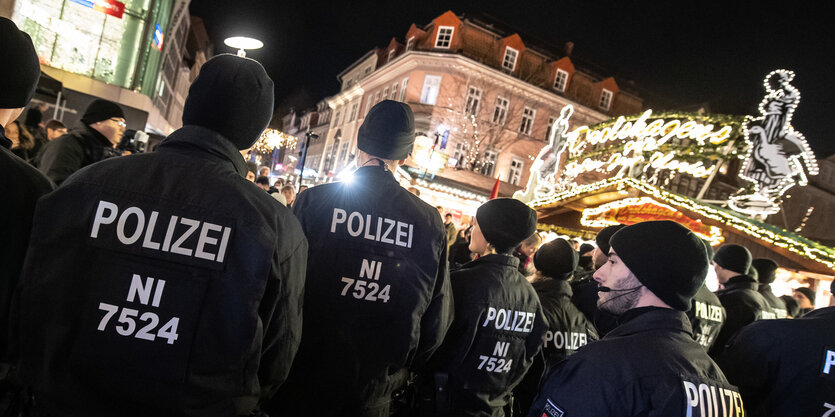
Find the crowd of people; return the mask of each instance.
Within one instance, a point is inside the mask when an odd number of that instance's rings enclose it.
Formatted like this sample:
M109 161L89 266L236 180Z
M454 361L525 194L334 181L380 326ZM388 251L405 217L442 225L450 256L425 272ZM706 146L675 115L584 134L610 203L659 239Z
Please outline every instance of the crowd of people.
M742 245L726 244L715 250L686 227L668 220L606 227L589 243L557 239L544 243L536 231L537 213L521 201L497 197L480 206L467 227L457 231L451 214L430 205L399 184L392 173L410 154L415 138L414 114L408 105L386 99L371 108L357 133L358 167L351 182L324 184L298 193L280 178L270 184L269 171L248 165L241 154L256 141L273 116L273 82L258 61L226 54L210 58L190 87L184 107L183 124L152 152L124 156L114 148L125 127L124 113L117 104L97 99L85 112L79 126L47 142L34 156L36 168L12 149L15 122L33 96L40 69L32 41L7 18L0 22L0 161L2 226L0 268L0 411L7 415L58 416L531 416L830 416L835 410L835 304L815 310L815 291L800 287L789 301L775 296L770 288L779 266L771 259L754 259ZM715 294L705 287L705 279L712 267L722 286Z

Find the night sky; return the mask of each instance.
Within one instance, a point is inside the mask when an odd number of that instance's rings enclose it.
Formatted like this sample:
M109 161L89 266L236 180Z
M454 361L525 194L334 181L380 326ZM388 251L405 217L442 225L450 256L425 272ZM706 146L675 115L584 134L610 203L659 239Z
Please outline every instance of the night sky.
M228 36L249 36L264 40L265 48L247 54L263 63L276 83L276 105L282 108L306 108L339 90L336 75L375 46L386 47L393 36L402 43L410 24L425 25L448 9L459 15L488 15L516 29L523 39L535 37L559 51L566 40L575 43L572 57L580 68L584 66L577 61L588 61L603 69L603 76L613 75L622 87L626 80L634 80L635 89L654 110L693 108L707 103L713 113L753 114L765 93L761 81L773 69L787 68L798 73L793 83L800 91L802 97L792 122L796 130L803 133L820 159L835 153L835 138L829 131L835 106L833 72L835 65L835 31L830 14L808 2L785 2L796 6L726 1L721 3L654 1L636 5L622 1L610 5L591 1L450 1L444 2L410 1L367 2L361 1L329 2L319 1L191 0L191 15L202 17L218 53L234 51L221 42ZM757 4L757 8L750 8L736 3Z

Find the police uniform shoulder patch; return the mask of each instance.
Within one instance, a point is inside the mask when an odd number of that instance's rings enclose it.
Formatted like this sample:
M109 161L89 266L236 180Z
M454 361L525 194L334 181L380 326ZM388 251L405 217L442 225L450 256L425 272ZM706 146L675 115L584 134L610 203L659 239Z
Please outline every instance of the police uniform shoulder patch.
M563 417L567 414L560 408L550 399L546 399L546 402L544 408L540 417Z

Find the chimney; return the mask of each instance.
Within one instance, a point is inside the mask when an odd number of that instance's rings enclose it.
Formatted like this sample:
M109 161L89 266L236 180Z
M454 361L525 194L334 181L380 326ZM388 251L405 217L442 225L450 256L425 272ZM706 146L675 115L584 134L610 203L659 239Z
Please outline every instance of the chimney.
M571 56L572 50L573 52L574 43L570 41L569 41L565 43L564 47L564 51L566 56Z

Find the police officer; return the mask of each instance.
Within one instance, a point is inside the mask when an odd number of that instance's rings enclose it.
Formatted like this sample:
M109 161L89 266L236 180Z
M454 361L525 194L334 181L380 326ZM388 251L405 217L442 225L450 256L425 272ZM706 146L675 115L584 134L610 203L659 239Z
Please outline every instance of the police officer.
M594 270L590 272L592 273L576 274L571 282L572 291L573 291L572 301L586 316L594 325L601 337L617 326L617 317L605 311L599 309L597 305L598 297L597 284L593 277ZM598 269L608 261L609 245L609 241L612 235L626 225L619 224L605 227L597 235L595 239L597 246L592 252L592 258L594 269Z
M307 244L295 216L243 177L247 167L239 151L251 147L273 116L273 82L257 61L226 54L210 59L190 87L183 114L184 127L171 134L155 152L108 160L83 169L38 203L30 247L21 281L21 373L34 392L34 402L41 414L106 416L190 415L213 416L249 415L262 399L269 398L284 381L299 343Z
M757 290L759 285L755 280L746 274L751 265L751 255L747 248L734 244L728 244L719 248L713 258L713 264L718 280L723 287L716 294L726 311L727 317L709 352L711 356L717 358L730 338L743 327L759 319L774 318L770 311L770 307L767 302Z
M542 345L546 328L540 303L534 289L517 269L519 260L512 253L513 249L536 230L536 212L520 201L508 198L488 200L477 209L471 239L470 250L482 256L450 274L455 300L455 318L446 339L432 362L429 373L423 375L425 381L434 382L434 416L504 416L503 409L510 399L512 390L522 379Z
M776 271L779 267L775 261L767 258L759 258L752 261L752 269L756 271L759 283L758 292L765 298L776 318L781 319L787 318L787 311L785 302L778 297L773 293L770 285L776 278Z
M739 386L749 416L835 416L835 330L835 297L828 307L813 311L799 319L758 321L744 328L733 338L720 358L719 363L730 381ZM835 280L830 290L835 294Z
M691 323L694 339L707 350L710 349L717 337L726 318L726 312L717 296L704 284L703 284L693 298L690 309L686 312L687 316ZM703 240L710 259L713 257L713 250L709 243Z
M358 131L359 169L354 172L352 181L316 186L300 194L293 208L310 243L307 286L305 290L304 325L302 344L288 383L270 407L282 416L388 416L393 393L402 388L411 370L422 366L441 343L452 319L452 300L448 278L445 229L436 210L400 186L393 174L398 164L402 164L411 151L415 136L413 113L408 105L387 99L373 107Z
M28 244L36 202L38 198L52 190L52 184L38 171L11 151L12 142L4 136L4 127L17 119L35 92L40 73L39 60L30 37L18 28L11 20L0 17L0 71L0 410L4 410L6 392L11 388L7 385L11 362L8 336L10 303L18 280Z
M684 313L690 306L691 299L705 279L708 266L707 252L700 239L685 227L670 221L649 221L625 227L612 236L608 261L593 275L600 286L600 307L620 316L621 324L600 340L585 347L559 364L549 376L528 415L532 417L583 416L679 416L710 415L743 416L742 403L737 390L728 384L719 367L712 361L703 348L692 339L690 325Z
M532 285L542 305L543 313L548 324L543 347L543 355L538 355L522 382L514 391L515 405L520 414L526 414L538 391L541 377L552 367L587 344L598 339L597 331L583 313L571 302L572 290L567 281L576 269L578 264L578 255L565 239L558 238L541 246L534 256L533 261L536 271L532 279Z

